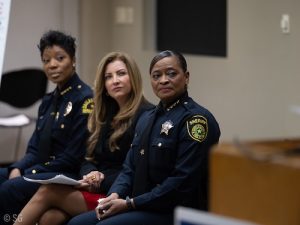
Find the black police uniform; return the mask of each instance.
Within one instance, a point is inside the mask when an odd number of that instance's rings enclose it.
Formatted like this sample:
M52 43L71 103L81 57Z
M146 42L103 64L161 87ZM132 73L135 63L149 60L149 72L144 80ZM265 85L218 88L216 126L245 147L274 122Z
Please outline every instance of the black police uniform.
M35 192L39 186L38 184L25 181L21 176L13 179L8 180L8 174L14 168L19 168L23 175L35 179L45 179L63 173L71 176L79 172L80 165L84 157L86 149L86 142L88 134L87 127L87 118L93 107L93 102L92 98L93 94L91 88L82 81L80 79L76 73L75 73L59 92L57 88L51 93L46 95L43 99L38 111L38 118L35 130L29 142L26 153L24 157L7 168L0 169L0 199L1 197L0 209L2 213L7 212L11 218L13 213L18 213ZM41 145L40 140L43 132L44 132L48 117L50 117L50 107L54 99L55 93L58 93L56 112L55 117L52 122L50 142L51 144L50 152L44 153L43 149L39 149Z
M139 224L139 219L157 224L162 224L159 220L164 221L165 225L172 224L172 214L175 207L179 205L190 207L199 207L199 200L202 210L206 208L207 198L207 178L208 154L211 147L219 141L220 133L219 125L212 114L206 109L195 102L186 93L167 108L163 108L161 103L153 110L145 112L140 118L137 124L135 136L130 150L125 160L123 169L108 193L118 193L120 197L125 199L126 196L132 197L137 210L127 212L128 216L120 214L120 218L124 224ZM152 212L139 217L139 212L144 213L145 212ZM149 135L146 133L150 126ZM149 123L153 120L153 124ZM149 224L145 222L142 224Z

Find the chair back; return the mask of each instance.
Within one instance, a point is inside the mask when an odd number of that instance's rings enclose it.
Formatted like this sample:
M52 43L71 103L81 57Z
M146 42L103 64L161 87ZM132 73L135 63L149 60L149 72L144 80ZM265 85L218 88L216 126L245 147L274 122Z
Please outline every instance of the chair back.
M31 68L33 69L26 69L7 72L2 75L0 90L0 101L4 102L14 107L19 108L25 108L30 106L40 99L45 95L47 88L47 82L48 80L45 73L40 69Z

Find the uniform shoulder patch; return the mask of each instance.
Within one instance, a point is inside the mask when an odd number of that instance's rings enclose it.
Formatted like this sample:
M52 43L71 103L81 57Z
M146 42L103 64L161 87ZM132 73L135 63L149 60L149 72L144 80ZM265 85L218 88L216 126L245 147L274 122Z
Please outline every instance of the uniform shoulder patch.
M90 114L92 111L94 107L94 103L92 98L89 98L85 100L82 106L82 113L85 114Z
M187 120L186 123L188 133L190 137L194 140L199 141L197 142L202 142L206 139L208 130L207 121L208 120L204 117L200 115L195 115Z

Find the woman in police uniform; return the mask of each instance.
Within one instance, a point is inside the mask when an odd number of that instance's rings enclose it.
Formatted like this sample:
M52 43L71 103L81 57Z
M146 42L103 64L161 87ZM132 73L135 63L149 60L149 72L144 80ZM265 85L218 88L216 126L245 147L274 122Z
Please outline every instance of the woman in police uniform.
M85 154L85 144L87 139L88 133L86 126L88 116L92 109L92 100L93 94L91 88L80 79L75 70L75 55L76 47L74 38L59 31L51 31L45 33L41 38L38 46L40 51L43 68L48 79L56 85L55 90L44 97L38 111L38 119L36 124L36 128L29 142L26 153L22 159L14 163L7 168L0 169L0 194L1 198L0 209L0 213L7 214L11 217L19 212L40 186L36 183L31 183L24 180L22 176L23 175L33 179L43 179L55 176L57 174L65 173L71 176L78 173L80 166ZM3 218L4 217L0 217L0 224Z
M142 80L140 72L136 63L128 54L120 52L113 52L108 54L100 61L96 75L94 86L94 110L89 118L88 125L90 136L88 142L88 150L87 159L82 165L80 173L82 184L75 188L65 185L43 185L37 192L21 212L16 224L29 225L38 222L42 225L48 224L50 225L61 224L71 217L90 210L94 210L97 205L97 200L105 195L121 170L123 162L129 149L133 139L136 122L141 113L148 109L155 107L146 101L143 95L142 88Z
M219 126L213 115L206 109L195 102L188 96L187 87L189 80L189 75L186 62L182 55L173 51L163 51L153 58L150 67L150 77L153 91L161 100L155 109L145 112L140 118L137 124L132 146L128 153L121 172L109 191L108 197L99 201L96 211L77 216L70 221L69 225L89 224L106 225L119 225L123 224L138 225L173 225L173 211L176 206L197 207L205 210L207 206L207 169L209 149L218 142L220 135Z

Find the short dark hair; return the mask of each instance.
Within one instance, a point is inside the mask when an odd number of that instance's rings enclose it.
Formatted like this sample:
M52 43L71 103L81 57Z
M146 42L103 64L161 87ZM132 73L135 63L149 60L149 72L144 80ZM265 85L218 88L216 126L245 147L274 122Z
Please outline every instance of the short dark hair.
M157 54L152 60L150 64L150 70L149 68L150 75L153 68L153 67L157 62L166 57L175 56L178 60L180 65L184 72L188 71L187 70L187 64L186 60L182 54L178 52L171 50L166 50Z
M45 48L54 46L55 45L59 46L67 52L71 58L74 58L75 56L76 49L75 38L60 31L52 30L50 30L45 33L44 33L39 42L38 47L40 51L41 56L41 58L45 49Z

